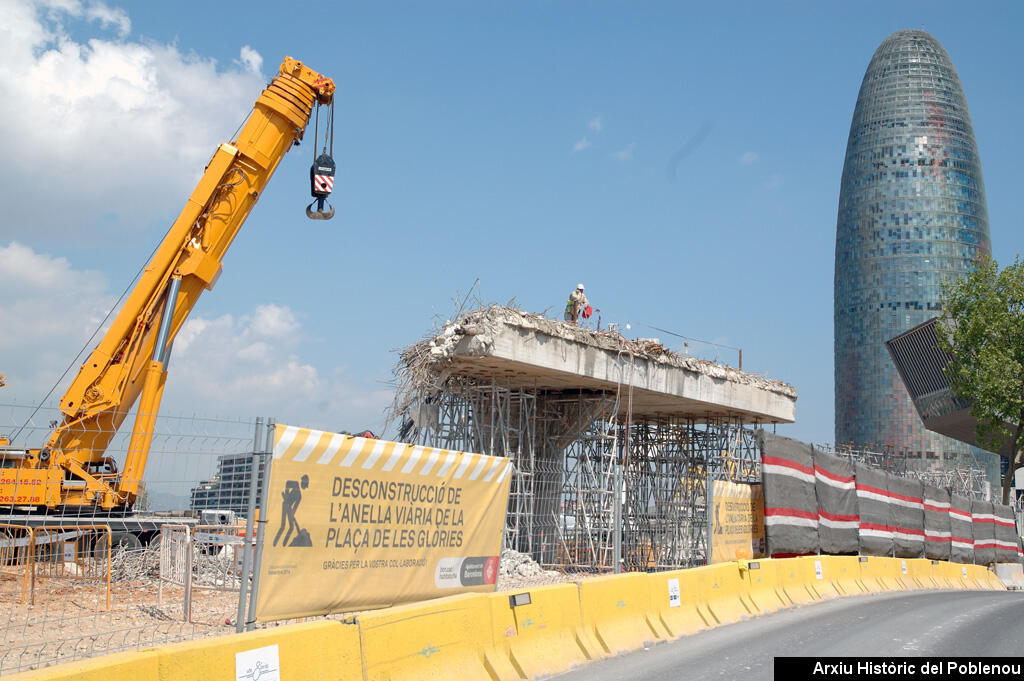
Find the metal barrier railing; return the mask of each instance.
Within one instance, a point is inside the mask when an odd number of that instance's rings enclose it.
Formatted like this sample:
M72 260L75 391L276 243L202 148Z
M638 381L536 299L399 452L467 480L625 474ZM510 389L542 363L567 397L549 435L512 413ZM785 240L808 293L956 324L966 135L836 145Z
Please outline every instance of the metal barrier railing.
M245 527L238 525L165 525L161 527L160 550L160 568L158 592L158 604L163 605L164 585L180 587L183 593L182 606L182 621L192 622L192 598L195 590L239 592L243 581L243 570L242 559L245 546Z
M13 593L10 596L20 603L24 603L31 587L32 561L32 531L30 527L7 524L0 524L0 584L11 584L16 591L20 591L20 596ZM0 592L7 591L0 586Z
M245 546L245 527L238 525L200 525L195 527L193 535L194 549L193 575L192 584L193 588L220 591L239 591L242 579L242 559Z
M34 604L35 588L38 581L45 578L58 578L67 580L98 583L102 585L105 598L104 610L109 610L111 595L111 531L108 525L48 525L31 529L31 558L32 562L31 579L32 604Z

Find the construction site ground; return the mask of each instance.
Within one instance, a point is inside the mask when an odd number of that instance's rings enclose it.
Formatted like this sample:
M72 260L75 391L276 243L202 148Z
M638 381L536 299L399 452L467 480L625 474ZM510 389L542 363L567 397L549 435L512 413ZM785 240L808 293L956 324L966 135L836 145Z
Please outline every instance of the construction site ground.
M114 557L108 609L105 583L68 577L37 577L33 594L22 595L21 581L9 571L0 572L0 612L4 612L6 636L0 654L0 675L127 650L234 633L239 592L192 588L192 622L183 621L184 589L179 586L164 584L161 597L158 555L154 549L120 553ZM543 569L526 554L506 550L502 554L496 591L508 591L580 580L595 576L587 573L565 573ZM331 619L345 620L358 612L330 614ZM288 620L259 626L278 626L304 620Z

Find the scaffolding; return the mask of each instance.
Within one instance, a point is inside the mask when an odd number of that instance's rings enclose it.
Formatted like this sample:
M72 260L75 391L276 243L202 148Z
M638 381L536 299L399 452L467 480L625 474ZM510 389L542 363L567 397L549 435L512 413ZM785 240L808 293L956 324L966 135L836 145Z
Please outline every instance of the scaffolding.
M853 461L868 465L898 477L915 479L927 484L943 488L949 492L973 499L989 499L991 495L991 488L984 469L962 463L952 466L926 468L920 467L919 462L909 462L906 452L887 446L860 448L848 445L833 447L827 444L819 444L814 447Z
M421 445L507 457L515 463L506 518L504 546L529 554L544 567L589 572L666 570L705 564L707 559L707 492L711 481L760 482L760 461L752 432L741 419L707 415L702 418L637 417L621 408L623 400L615 393L587 390L551 390L525 387L494 377L488 385L475 378L449 376L441 389L419 397L403 430L406 439Z

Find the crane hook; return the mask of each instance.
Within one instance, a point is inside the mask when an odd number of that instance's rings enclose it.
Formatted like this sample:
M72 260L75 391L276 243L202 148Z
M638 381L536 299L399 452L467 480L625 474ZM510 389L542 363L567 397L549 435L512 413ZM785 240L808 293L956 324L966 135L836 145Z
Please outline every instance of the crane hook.
M334 207L327 202L327 198L333 189L333 185L336 166L331 156L323 152L315 161L310 169L311 194L315 201L310 203L306 209L306 214L310 219L327 220L331 219L335 213ZM324 210L325 203L330 210ZM315 202L316 210L312 209Z
M330 220L336 214L333 206L327 202L327 197L332 193L336 166L333 159L334 109L332 96L329 106L330 112L329 118L325 125L325 137L324 146L319 156L315 158L310 170L311 196L315 199L306 208L307 218L319 220ZM319 132L319 116L320 102L318 101L316 109L316 118L314 124L314 153L315 155ZM329 210L324 211L325 203ZM316 210L312 209L315 202Z

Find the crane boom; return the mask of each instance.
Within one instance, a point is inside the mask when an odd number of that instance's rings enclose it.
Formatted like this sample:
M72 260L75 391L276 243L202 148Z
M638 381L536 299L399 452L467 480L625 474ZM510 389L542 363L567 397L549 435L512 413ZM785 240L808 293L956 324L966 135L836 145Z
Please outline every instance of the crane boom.
M83 365L59 403L63 417L42 449L26 451L18 466L0 469L0 504L30 504L42 506L94 506L104 509L130 507L136 496L146 462L167 374L167 365L173 341L204 290L211 290L220 275L224 256L285 153L301 140L315 105L333 103L335 83L306 67L303 63L286 56L275 79L263 91L235 141L218 147L186 204L151 259L109 329ZM111 440L138 400L138 408L124 464L119 469L105 453Z

